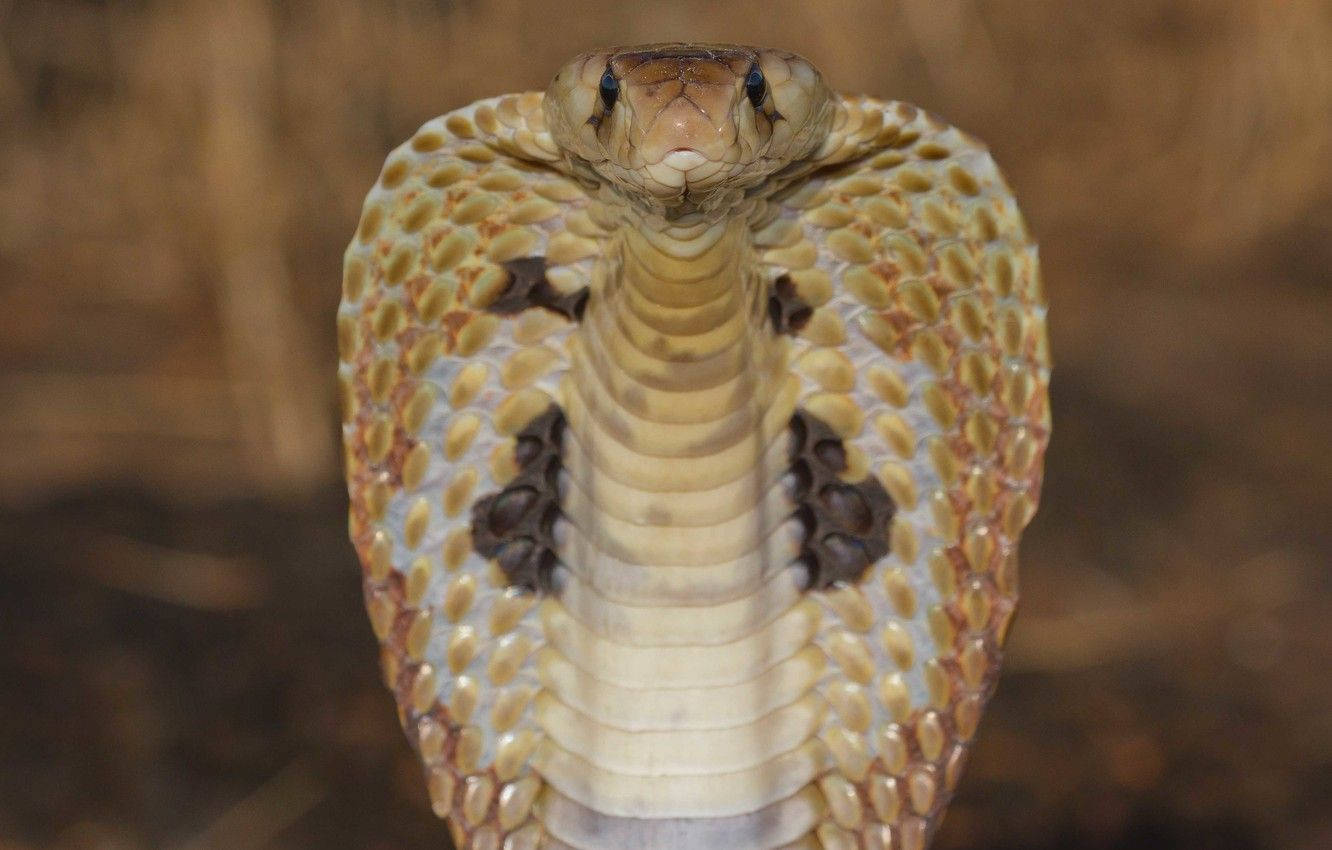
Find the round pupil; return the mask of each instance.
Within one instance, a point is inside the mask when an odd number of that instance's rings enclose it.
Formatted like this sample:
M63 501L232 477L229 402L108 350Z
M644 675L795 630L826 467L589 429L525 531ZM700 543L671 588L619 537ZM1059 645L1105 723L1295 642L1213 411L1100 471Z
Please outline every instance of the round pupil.
M765 95L765 81L762 72L756 67L750 70L746 78L746 83L747 95L756 108L762 103Z
M607 71L600 80L600 94L604 104L607 109L612 108L618 96L618 82L614 76L608 71Z

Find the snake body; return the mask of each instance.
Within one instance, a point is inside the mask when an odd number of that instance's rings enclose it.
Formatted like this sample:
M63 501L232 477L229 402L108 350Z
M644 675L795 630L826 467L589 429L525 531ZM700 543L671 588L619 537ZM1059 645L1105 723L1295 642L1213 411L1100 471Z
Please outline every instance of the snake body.
M363 564L366 603L403 726L424 763L432 804L461 848L922 848L937 826L992 688L1015 603L1017 539L1036 508L1048 424L1048 350L1036 251L1004 180L980 143L910 105L831 93L809 62L786 52L727 46L657 45L581 55L560 70L548 90L488 98L429 122L388 158L347 251L338 329L351 536Z

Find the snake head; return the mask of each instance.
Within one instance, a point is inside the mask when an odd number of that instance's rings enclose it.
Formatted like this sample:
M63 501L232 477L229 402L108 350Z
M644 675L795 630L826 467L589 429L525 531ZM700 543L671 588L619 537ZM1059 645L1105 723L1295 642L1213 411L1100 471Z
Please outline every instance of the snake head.
M816 149L827 133L833 114L832 96L818 72L807 60L788 52L739 46L650 45L581 55L564 66L550 83L545 100L547 121L560 147L622 195L651 207L717 208L743 196L746 189L769 183L770 176Z

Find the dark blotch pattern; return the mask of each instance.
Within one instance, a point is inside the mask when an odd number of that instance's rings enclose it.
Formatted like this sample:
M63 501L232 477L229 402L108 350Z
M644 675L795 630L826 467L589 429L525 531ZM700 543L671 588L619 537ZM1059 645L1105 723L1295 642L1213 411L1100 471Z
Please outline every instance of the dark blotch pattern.
M557 482L562 465L561 448L566 421L562 409L552 405L518 433L514 451L519 474L500 491L484 496L473 505L471 529L473 546L484 557L496 559L510 585L549 593L556 560L552 529L560 514Z
M811 306L802 300L797 293L795 286L789 275L783 274L774 280L768 302L768 311L775 333L793 335L801 330L808 322L813 312Z
M573 321L580 321L588 299L588 289L584 288L569 294L560 293L551 285L546 276L546 262L544 257L534 256L507 261L500 265L509 273L509 283L500 296L486 308L488 312L503 315L513 315L533 307L538 307L553 311Z
M896 508L891 498L875 476L869 475L860 483L848 484L837 475L847 468L846 454L842 441L827 424L802 409L792 416L790 460L794 483L793 496L797 504L794 514L804 526L805 538L799 555L810 571L810 589L824 589L838 582L855 583L861 580L866 570L888 552L888 529Z

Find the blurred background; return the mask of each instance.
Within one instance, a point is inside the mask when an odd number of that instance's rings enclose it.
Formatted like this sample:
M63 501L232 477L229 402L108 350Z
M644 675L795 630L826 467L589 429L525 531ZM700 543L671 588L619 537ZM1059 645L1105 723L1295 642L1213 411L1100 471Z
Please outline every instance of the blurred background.
M1052 312L1055 429L1043 506L1024 543L1024 603L1004 676L938 848L1332 848L1332 451L1332 5L1325 0L1007 0L859 0L722 3L445 0L94 2L0 0L0 848L438 848L448 846L379 675L345 523L334 399L334 329L342 250L386 152L428 118L481 96L543 86L561 61L591 46L665 40L727 40L791 48L815 60L835 87L915 101L986 140L1006 171L1041 242Z

